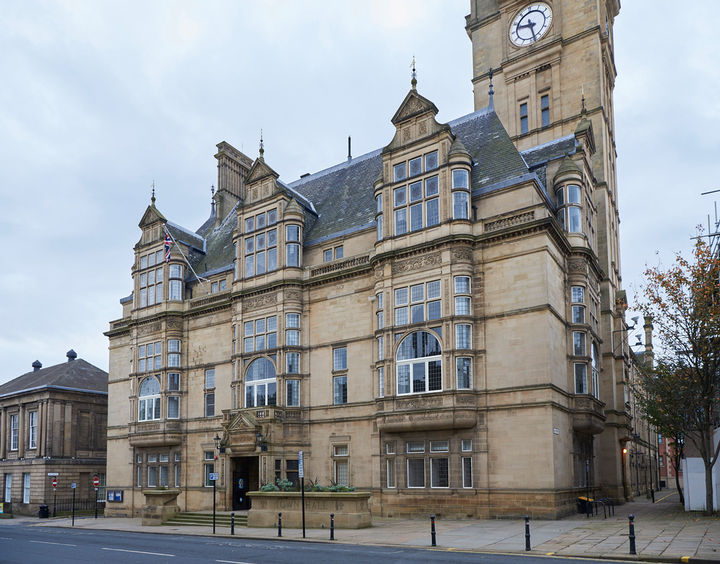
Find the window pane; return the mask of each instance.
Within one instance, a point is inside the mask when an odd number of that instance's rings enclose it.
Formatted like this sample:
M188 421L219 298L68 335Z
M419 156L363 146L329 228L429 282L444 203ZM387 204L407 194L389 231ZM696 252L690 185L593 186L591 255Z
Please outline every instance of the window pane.
M463 457L462 460L463 484L463 488L472 488L473 483L472 478L472 458L468 457Z
M347 485L349 481L348 470L348 460L334 460L335 468L335 483L339 485Z
M245 277L251 277L255 275L254 260L254 255L246 256L245 263Z
M403 234L407 232L407 210L404 208L395 211L395 234L399 235Z
M456 383L457 389L471 389L471 358L465 357L459 357L456 362Z
M426 224L429 228L429 226L437 225L439 222L439 210L438 203L440 201L436 198L426 201Z
M394 458L390 458L386 460L386 487L391 488L396 487L395 476L395 462Z
M440 300L428 302L427 307L428 312L427 319L430 320L439 319L441 316L441 304Z
M267 269L269 271L273 271L277 269L277 248L272 248L267 251L267 262L268 260Z
M286 228L286 240L289 242L299 242L299 226L295 225L287 225Z
M567 208L568 212L568 232L582 232L581 219L581 209L576 206L570 206Z
M410 202L416 202L422 199L423 195L422 186L422 181L410 183L409 188Z
M424 284L418 284L410 287L410 297L412 302L420 302L424 300Z
M255 218L251 217L250 218L246 218L245 223L245 232L250 232L254 230L254 219Z
M575 380L575 393L580 394L588 394L587 381L587 364L574 364Z
M453 219L469 219L469 193L462 191L458 192L453 192Z
M437 360L428 362L428 391L439 391L442 389L441 366L441 361Z
M431 487L449 487L448 469L449 467L447 458L431 458Z
M461 169L456 169L452 171L452 188L455 189L460 189L458 188L467 189L468 187L468 171Z
M461 349L465 349L470 348L470 324L459 324L455 326L456 330L456 348Z
M333 258L332 249L326 249L323 253L323 260L324 262L328 262L332 261Z
M585 333L581 332L573 332L573 355L585 355Z
M299 373L299 360L300 356L299 353L291 352L286 354L287 373L295 374Z
M425 170L428 171L435 169L438 165L438 154L437 150L432 152L425 155Z
M180 389L179 385L179 381L180 375L177 373L168 373L168 390L175 391Z
M436 280L427 283L427 298L431 299L440 298L440 281Z
M376 197L376 213L382 213L382 194L378 194Z
M404 325L408 323L408 307L400 307L395 309L395 325Z
M345 347L333 349L333 370L343 370L347 369L347 351Z
M269 210L267 213L267 221L268 225L272 225L276 223L277 221L277 210L273 209L274 210Z
M425 196L428 197L433 196L438 194L438 187L439 185L438 180L438 176L435 176L425 179Z
M286 244L287 262L287 266L295 267L299 267L299 244Z
M412 458L407 460L407 465L408 471L407 475L408 483L408 488L421 488L425 487L424 464L424 458Z
M205 416L209 417L210 416L214 416L215 412L214 408L215 404L215 398L214 393L207 393L205 397Z
M265 251L261 251L256 253L256 274L260 275L266 273Z
M424 321L424 310L425 308L423 304L419 304L411 306L411 323L415 323Z
M412 391L415 393L423 392L426 391L426 382L425 363L421 362L411 364L412 368L412 376L413 380Z
M286 345L291 346L299 346L299 330L286 330Z
M455 298L455 315L471 315L470 306L470 297L461 296Z
M470 294L470 277L466 276L457 276L454 278L455 294Z
M403 180L406 176L406 167L405 163L401 163L394 166L394 181L398 181Z
M383 217L380 213L376 219L376 238L378 241L382 240L384 235L383 230Z
M300 383L299 380L287 380L286 383L286 405L292 407L299 406L299 387Z
M169 396L168 398L167 413L167 417L170 419L179 418L179 397L175 396Z
M215 387L215 373L214 369L209 369L205 371L205 387L206 389L210 389Z
M567 192L568 198L567 203L574 203L578 204L581 203L581 191L579 185L568 185L567 188Z
M585 323L585 306L572 306L572 323Z
M573 303L585 303L584 296L584 286L572 286L571 297Z
M334 404L343 404L347 403L347 376L338 376L333 378L334 386Z
M409 160L409 176L415 176L422 173L422 158L420 157Z
M407 204L406 193L406 187L405 186L394 189L394 203L395 207L401 206Z
M397 370L397 382L398 394L406 394L410 393L410 365L406 364L398 365Z
M265 213L262 213L256 216L256 225L258 229L264 228L266 224L266 218Z
M395 305L397 306L402 305L406 305L408 302L408 288L400 288L395 290L394 296L395 298Z

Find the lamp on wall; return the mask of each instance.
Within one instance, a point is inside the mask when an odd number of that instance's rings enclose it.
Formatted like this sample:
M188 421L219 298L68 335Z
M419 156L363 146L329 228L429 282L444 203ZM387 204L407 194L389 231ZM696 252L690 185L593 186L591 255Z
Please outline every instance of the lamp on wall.
M256 446L259 446L262 452L268 451L267 450L267 446L265 438L262 433L261 429L259 429L256 434Z

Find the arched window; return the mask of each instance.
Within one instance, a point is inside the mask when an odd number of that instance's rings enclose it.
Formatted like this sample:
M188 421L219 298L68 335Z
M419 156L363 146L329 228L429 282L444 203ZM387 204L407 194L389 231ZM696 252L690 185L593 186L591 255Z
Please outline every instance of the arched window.
M263 357L257 359L250 363L247 370L245 378L245 407L252 407L270 405L276 405L276 370L274 365L270 359Z
M139 389L139 404L138 421L156 420L160 418L160 384L158 378L153 375L144 379L141 383Z
M438 391L442 390L442 376L441 347L437 338L429 332L419 331L410 334L403 339L398 348L396 357L397 365L397 395Z

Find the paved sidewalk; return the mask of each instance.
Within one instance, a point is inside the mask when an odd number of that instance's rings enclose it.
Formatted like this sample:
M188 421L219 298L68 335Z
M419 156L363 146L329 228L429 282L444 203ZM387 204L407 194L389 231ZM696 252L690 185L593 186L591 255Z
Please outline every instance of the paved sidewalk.
M559 520L531 520L531 552L525 552L524 520L438 520L436 524L438 549L471 551L572 556L627 560L698 563L720 561L720 518L684 512L677 501L677 493L668 489L658 492L655 505L645 498L616 507L614 516L603 519L602 514L591 518L575 515ZM430 547L430 521L418 519L376 519L372 528L355 530L335 529L335 542L353 544ZM84 518L75 519L75 528L122 530L126 531L173 534L212 535L211 527L189 526L142 526L139 518ZM234 537L278 540L277 529L236 527ZM13 521L32 521L35 526L70 527L68 518L45 520L19 518ZM628 514L635 514L636 556L629 555ZM307 529L306 539L312 541L329 541L329 529ZM302 540L302 530L283 528L283 540ZM217 527L217 536L229 536L229 528Z

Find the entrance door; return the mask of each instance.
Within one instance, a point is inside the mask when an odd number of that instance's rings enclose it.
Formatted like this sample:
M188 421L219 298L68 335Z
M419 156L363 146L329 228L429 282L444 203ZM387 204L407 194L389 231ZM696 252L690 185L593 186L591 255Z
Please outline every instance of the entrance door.
M246 510L250 508L250 500L246 493L249 491L257 491L259 488L258 467L258 457L233 458L233 493L232 510Z

